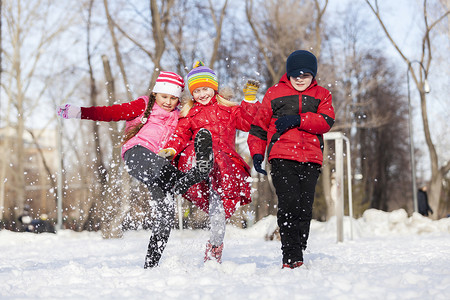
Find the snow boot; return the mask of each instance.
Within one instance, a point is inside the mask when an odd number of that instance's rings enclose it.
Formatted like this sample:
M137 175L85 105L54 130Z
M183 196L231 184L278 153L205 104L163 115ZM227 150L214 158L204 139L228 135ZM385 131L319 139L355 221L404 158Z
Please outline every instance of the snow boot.
M288 268L291 269L297 268L302 266L303 264L303 262L299 261L298 262L290 263L285 263L282 265L282 269Z
M208 241L207 245L206 243L206 248L204 262L206 262L210 260L214 260L218 262L220 265L222 262L221 260L223 248L224 244L223 243L219 246L215 246L213 245Z
M163 252L166 246L169 236L170 235L166 235L159 237L158 237L153 234L152 234L149 241L147 253L145 258L144 269L152 268L157 266L158 265Z
M196 162L195 166L190 169L185 175L177 181L173 189L173 193L181 195L187 192L187 191L191 186L204 180L207 178L213 166L214 160L214 156L212 146L212 137L210 131L206 129L202 128L198 132L195 137L194 144L196 158Z

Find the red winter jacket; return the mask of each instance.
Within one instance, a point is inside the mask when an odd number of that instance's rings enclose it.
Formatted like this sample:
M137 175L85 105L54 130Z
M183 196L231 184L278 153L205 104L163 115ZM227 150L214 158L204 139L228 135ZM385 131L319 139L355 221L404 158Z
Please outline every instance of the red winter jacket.
M252 157L256 154L265 154L266 146L268 153L268 160L276 158L294 160L300 162L312 162L322 165L323 159L323 134L329 131L334 124L335 116L334 109L332 105L332 95L328 90L318 85L315 79L305 91L299 92L293 88L285 73L279 83L268 89L258 112L252 124L248 140L248 144ZM281 135L276 132L275 121L285 115L300 115L301 119L301 123L299 127L292 128Z
M231 216L239 205L251 203L250 190L250 168L235 149L235 143L236 129L248 132L260 102L252 103L243 101L241 105L229 107L219 104L215 96L208 104L204 105L196 102L185 118L181 116L174 134L164 148L175 148L177 155L175 161L179 170L186 171L190 169L195 158L194 143L194 137L201 128L207 128L212 134L214 158L215 162L210 178L213 189L220 195L223 202L227 219ZM208 185L204 181L193 186L184 194L185 198L192 202L206 212L208 212L209 204Z

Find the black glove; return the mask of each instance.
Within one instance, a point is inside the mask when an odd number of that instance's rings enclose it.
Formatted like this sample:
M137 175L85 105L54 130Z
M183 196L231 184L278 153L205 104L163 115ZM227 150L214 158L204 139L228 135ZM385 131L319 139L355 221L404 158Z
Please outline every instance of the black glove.
M259 154L255 154L253 157L253 164L256 171L264 175L267 175L267 172L263 169L262 169L261 165L263 161L264 160L263 155Z
M277 120L275 122L276 129L279 134L282 134L289 129L296 127L300 127L301 119L300 115L287 115L281 117Z

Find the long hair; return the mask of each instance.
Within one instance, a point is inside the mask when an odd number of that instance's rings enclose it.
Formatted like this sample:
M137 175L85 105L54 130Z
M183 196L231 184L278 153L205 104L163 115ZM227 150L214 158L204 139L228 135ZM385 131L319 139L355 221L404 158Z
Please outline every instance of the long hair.
M122 146L129 140L135 136L145 124L147 121L151 113L153 107L155 103L156 97L155 93L152 92L149 96L149 100L146 108L140 122L134 126L127 129L124 129L124 137L123 135L121 146Z
M223 105L229 107L239 105L236 103L229 100L234 96L233 91L229 88L223 88L216 94L216 98L219 105ZM184 104L180 112L180 116L183 117L187 116L188 113L195 103L195 100L191 97L187 98L189 99L183 99Z

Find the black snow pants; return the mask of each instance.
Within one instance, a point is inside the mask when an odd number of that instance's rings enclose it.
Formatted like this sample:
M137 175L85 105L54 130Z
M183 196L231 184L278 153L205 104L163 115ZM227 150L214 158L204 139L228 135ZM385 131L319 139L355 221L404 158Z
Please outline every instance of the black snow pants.
M127 170L129 174L146 185L152 196L152 218L151 225L152 231L145 260L144 268L151 268L157 266L168 241L173 224L175 207L174 206L173 196L168 192L173 185L184 173L172 166L168 160L159 156L146 148L141 146L135 146L125 152L124 159Z
M301 163L296 161L283 159L272 159L270 162L272 166L271 173L278 200L277 223L279 224L282 248L283 264L288 264L303 261L303 251L307 246L307 241L309 236L310 224L312 217L312 210L316 185L320 172L320 165L315 163Z

